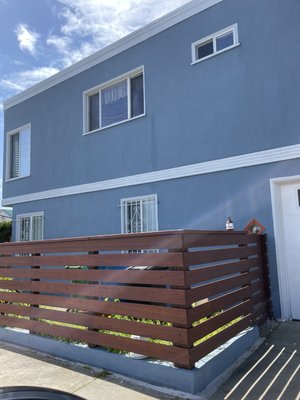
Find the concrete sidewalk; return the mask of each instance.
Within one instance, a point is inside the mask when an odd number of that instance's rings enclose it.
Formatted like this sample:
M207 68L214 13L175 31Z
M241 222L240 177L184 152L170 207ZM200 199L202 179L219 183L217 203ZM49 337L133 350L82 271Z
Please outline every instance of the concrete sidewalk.
M294 321L282 323L275 329L261 346L245 361L239 367L215 393L211 395L210 400L300 400L300 322Z
M128 380L124 380L119 376L110 374L106 371L92 369L78 364L65 361L14 345L10 345L0 342L0 363L1 367L0 378L0 387L13 386L33 386L44 387L61 390L78 395L88 400L98 400L102 399L109 400L115 399L130 400L145 400L156 399L171 400L178 399L178 397L156 391L146 386L139 385L132 381Z
M61 390L78 395L87 400L118 400L148 400L152 399L169 400L189 399L200 400L257 400L300 400L300 322L293 321L280 324L253 354L239 365L234 372L225 371L220 378L210 384L207 389L195 396L154 387L110 373L56 358L17 346L0 342L0 387L9 386L35 386L46 387ZM225 382L222 386L218 386L221 381Z

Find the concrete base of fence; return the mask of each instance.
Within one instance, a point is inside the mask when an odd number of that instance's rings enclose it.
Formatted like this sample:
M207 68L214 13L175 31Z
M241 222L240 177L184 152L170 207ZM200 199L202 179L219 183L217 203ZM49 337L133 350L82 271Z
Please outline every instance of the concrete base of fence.
M259 337L259 333L257 327L253 327L242 332L198 362L193 370L188 370L176 368L170 363L154 361L150 359L142 360L132 359L124 355L110 353L100 348L93 349L86 347L62 342L49 338L42 337L6 328L0 328L0 340L6 342L22 346L63 358L108 370L155 385L195 394L202 390L225 370L249 348L250 348Z

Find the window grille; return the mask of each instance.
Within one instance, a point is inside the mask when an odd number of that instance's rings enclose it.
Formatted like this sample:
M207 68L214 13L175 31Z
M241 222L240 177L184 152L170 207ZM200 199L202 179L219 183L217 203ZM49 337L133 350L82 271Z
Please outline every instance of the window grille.
M25 215L27 214L17 216L17 241L28 241L41 240L43 239L44 221L44 217L43 213L36 213L38 214Z

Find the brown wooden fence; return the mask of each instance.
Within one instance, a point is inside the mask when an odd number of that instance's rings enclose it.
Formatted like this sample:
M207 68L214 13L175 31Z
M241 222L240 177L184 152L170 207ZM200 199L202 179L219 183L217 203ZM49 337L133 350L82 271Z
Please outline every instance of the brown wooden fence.
M0 325L25 329L32 333L52 336L144 355L173 362L176 366L191 369L198 360L252 324L261 323L270 315L270 306L265 237L239 232L207 231L191 231L181 230L139 234L116 235L0 244ZM138 335L147 340L135 340L130 335Z

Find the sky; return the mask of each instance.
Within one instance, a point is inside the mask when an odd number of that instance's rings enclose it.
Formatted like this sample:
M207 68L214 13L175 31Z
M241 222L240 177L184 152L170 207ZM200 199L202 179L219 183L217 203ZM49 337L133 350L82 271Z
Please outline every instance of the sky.
M3 110L2 101L41 81L139 28L190 1L187 0L47 0L0 0L0 187L1 189L3 140ZM0 200L2 195L0 188Z

